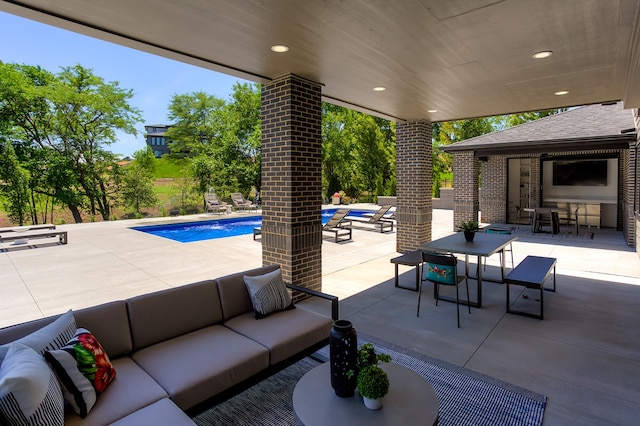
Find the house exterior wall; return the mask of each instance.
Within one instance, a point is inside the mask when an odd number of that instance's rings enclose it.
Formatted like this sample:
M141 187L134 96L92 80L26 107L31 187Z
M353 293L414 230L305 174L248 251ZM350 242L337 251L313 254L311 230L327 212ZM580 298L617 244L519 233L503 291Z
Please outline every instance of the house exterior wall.
M500 223L506 223L507 219L506 203L508 186L507 183L507 156L489 156L486 161L480 161L482 197L479 197L479 206L481 213L482 222L489 222Z
M452 230L456 230L458 225L463 221L478 221L479 203L478 178L479 174L479 161L474 155L474 151L462 151L455 153L453 161L453 182L454 191L453 202L454 209L453 216L453 223Z
M165 134L168 129L169 129L170 125L145 125L145 141L147 146L151 147L154 153L155 157L160 158L162 155L170 153L169 142Z
M482 222L489 223L507 223L508 208L507 204L508 196L508 182L507 163L509 158L531 158L530 184L530 203L531 207L543 206L541 187L541 155L535 154L530 156L514 155L500 155L488 156L486 161L481 161L481 178L482 196L479 200L479 206ZM550 157L580 157L590 155L606 155L615 154L619 155L618 170L618 195L619 202L617 212L617 228L622 229L627 242L631 245L636 241L634 220L628 220L634 217L633 208L633 191L638 185L634 183L635 175L634 171L635 157L634 150L587 150L581 151L554 152ZM464 151L465 155L461 152L454 155L454 178L456 171L455 164L469 164L470 151ZM459 213L459 217L454 218L454 223L458 223L463 214ZM471 191L467 187L465 191ZM471 184L467 181L467 185Z

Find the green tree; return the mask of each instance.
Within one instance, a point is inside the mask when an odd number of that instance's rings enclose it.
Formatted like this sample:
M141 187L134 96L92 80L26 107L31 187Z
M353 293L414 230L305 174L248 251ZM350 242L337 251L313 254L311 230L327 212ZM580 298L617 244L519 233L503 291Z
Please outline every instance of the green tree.
M2 194L5 202L3 208L7 211L8 215L12 222L23 225L30 212L29 193L29 174L20 164L11 143L7 140L0 139L0 194Z
M322 134L323 141L322 160L324 197L328 198L335 192L342 190L352 197L359 197L363 192L372 195L395 195L395 126L387 121L331 104L323 103Z
M123 176L121 193L124 205L132 207L137 214L141 215L141 208L146 207L150 207L156 204L158 199L154 191L153 180L151 176L143 166L132 163L125 171Z
M231 97L228 102L202 92L174 96L169 106L169 118L174 123L167 133L167 137L173 141L171 146L172 152L188 152L191 158L191 169L197 188L203 195L210 187L214 187L220 196L224 196L231 192L239 191L248 194L253 187L260 191L261 181L261 170L260 93L258 85L235 83Z
M20 163L29 165L33 176L36 168L39 174L38 185L35 190L55 198L70 210L76 222L82 222L81 211L86 208L93 217L98 213L107 221L119 188L119 170L115 155L106 150L107 146L116 141L116 130L136 135L135 124L140 121L140 112L128 104L133 91L121 89L117 82L106 83L90 70L79 65L64 68L57 76L39 67L26 65L0 64L0 114L8 125L7 129L16 144Z
M514 114L493 117L495 130L499 130L518 125L562 112L567 110L567 108L561 108L548 110L526 112Z

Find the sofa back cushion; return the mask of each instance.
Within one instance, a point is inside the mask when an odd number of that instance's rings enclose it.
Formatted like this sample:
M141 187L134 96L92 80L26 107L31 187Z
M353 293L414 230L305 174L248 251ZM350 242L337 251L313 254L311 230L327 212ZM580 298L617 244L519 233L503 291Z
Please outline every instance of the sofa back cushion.
M222 318L222 310L216 285L213 279L196 283L139 296L132 298L127 301L134 350L139 350L143 348L220 322Z
M277 270L280 267L277 265L270 265L221 277L216 279L222 307L222 311L225 321L242 314L253 311L253 306L243 278L245 276L255 276L260 275Z
M56 315L10 326L0 329L0 345L7 344L24 337L39 330L52 323L62 315Z
M77 326L87 329L94 335L110 358L116 358L127 354L132 351L133 345L129 325L129 321L126 303L125 301L116 301L74 311Z

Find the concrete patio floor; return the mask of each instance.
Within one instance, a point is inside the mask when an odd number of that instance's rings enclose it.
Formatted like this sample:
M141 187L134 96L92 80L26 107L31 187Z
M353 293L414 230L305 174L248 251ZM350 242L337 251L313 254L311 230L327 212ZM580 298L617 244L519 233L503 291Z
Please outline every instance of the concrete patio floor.
M442 302L436 308L430 284L424 286L420 317L416 316L417 292L393 287L394 267L388 260L396 256L396 235L356 229L351 242L335 244L328 237L323 244L323 291L340 296L341 317L352 321L358 331L544 394L548 397L544 425L589 424L636 425L640 414L640 264L633 249L627 246L620 231L594 230L594 239L530 234L521 226L518 240L512 244L516 264L529 254L557 257L557 293L545 292L545 321L505 313L505 290L502 284L488 282L483 285L483 307L469 313L461 308L461 329L456 329L455 304ZM206 279L261 266L261 244L250 235L183 244L129 229L135 225L180 221L212 219L212 214L184 217L61 225L69 234L69 244L31 249L4 244L0 248L12 250L0 253L0 327L109 301ZM450 234L452 229L452 211L434 210L433 239ZM400 266L402 286L412 286L415 278L414 269ZM512 299L536 308L535 293L528 289L529 301L520 297L520 291L512 291ZM486 275L499 277L498 256L489 257ZM307 308L328 312L328 305L315 301L304 301ZM472 294L476 281L469 281Z

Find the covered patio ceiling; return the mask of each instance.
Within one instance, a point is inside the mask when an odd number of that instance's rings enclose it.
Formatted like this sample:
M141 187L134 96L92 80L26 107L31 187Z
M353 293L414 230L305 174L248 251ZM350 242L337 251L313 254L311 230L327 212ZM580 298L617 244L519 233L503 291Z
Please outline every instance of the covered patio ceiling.
M105 40L261 83L289 73L323 84L324 100L398 121L422 119L442 121L622 100L625 108L640 108L640 2L636 0L338 0L312 1L286 0L109 0L0 0L0 10ZM290 50L285 53L273 53L270 48L276 44L285 44ZM544 59L533 59L532 54L549 49L554 54ZM562 89L570 92L563 96L553 95ZM373 91L380 85L385 91Z

